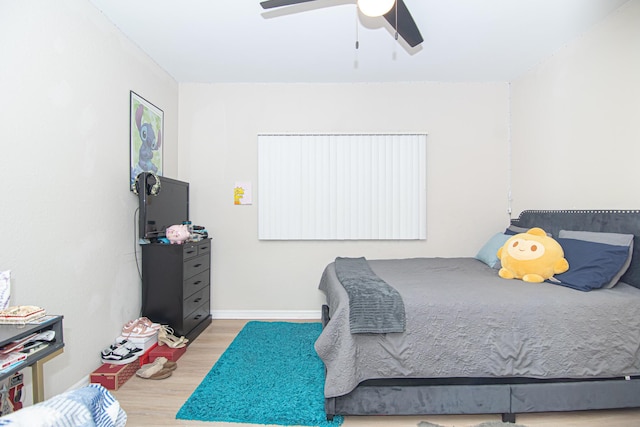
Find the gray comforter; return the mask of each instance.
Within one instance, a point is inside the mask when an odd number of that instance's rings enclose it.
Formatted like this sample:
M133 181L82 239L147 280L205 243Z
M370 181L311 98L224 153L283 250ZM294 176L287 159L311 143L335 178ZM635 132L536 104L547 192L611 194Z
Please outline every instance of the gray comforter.
M411 377L420 378L477 377L585 378L610 377L640 374L640 290L622 283L613 288L585 293L547 283L537 284L498 278L497 271L472 258L417 258L397 260L370 260L369 264L377 275L398 290L404 301L406 313L406 329L404 333L370 334L351 334L349 330L349 304L345 288L337 281L333 262L325 269L319 287L326 294L331 319L316 342L315 349L327 368L325 397L333 397L350 393L363 379Z

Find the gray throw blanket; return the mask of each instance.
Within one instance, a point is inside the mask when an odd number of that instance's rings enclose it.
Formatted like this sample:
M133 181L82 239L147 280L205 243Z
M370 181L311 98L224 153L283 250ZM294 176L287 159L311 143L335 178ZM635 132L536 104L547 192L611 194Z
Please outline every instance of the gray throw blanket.
M376 275L371 269L365 258L344 258L338 257L335 261L335 269L337 277L345 289L349 297L349 312L350 330L352 334L361 333L395 333L404 332L406 322L404 304L399 292Z

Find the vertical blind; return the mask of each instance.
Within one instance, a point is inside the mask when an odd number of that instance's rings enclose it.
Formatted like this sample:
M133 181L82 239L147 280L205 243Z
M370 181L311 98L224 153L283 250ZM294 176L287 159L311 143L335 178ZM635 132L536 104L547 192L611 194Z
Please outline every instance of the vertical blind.
M258 184L259 240L355 240L426 239L426 134L331 134L315 135L266 134L258 136Z

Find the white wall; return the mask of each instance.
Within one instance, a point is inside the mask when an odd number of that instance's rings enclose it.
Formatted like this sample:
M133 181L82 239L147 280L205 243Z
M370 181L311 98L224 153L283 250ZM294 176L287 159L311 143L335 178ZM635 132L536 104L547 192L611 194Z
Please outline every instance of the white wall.
M512 105L513 199L514 213L526 208L549 209L636 209L640 208L640 175L638 164L640 157L640 0L632 0L590 31L568 45L512 84Z
M178 84L121 34L95 7L85 0L0 0L0 179L2 243L0 247L0 270L12 269L12 304L31 304L43 306L49 313L64 315L65 351L63 355L45 364L45 396L50 396L74 385L100 365L99 351L115 339L125 321L140 316L140 285L134 258L134 238L133 217L138 201L128 189L129 141L129 91L133 90L158 105L165 112L165 174L177 174L177 127Z
M179 168L183 177L191 182L191 217L195 224L205 225L214 238L212 254L212 309L219 315L229 315L229 311L319 311L323 298L317 287L323 268L337 256L364 256L371 258L438 256L473 256L489 236L508 224L506 212L508 117L508 87L507 83L481 84L408 83L396 84L180 84ZM284 132L427 132L427 240L408 242L346 242L326 241L288 242L257 241L257 205L233 206L233 186L236 181L252 181L255 201L259 190L257 179L257 133Z

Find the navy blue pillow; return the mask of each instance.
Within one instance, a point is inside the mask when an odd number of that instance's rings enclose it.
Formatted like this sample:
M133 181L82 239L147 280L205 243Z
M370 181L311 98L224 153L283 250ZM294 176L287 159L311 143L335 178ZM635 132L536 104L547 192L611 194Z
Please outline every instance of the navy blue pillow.
M526 227L520 227L512 225L511 225L505 229L504 234L509 236L518 234L525 233L529 230L535 227L524 228ZM552 237L551 233L545 231L547 235L547 236Z
M530 228L519 227L511 225L505 229L504 234L509 236L518 234L522 233L526 233L529 229Z
M608 284L624 265L628 256L628 247L564 238L556 239L563 249L565 257L569 264L569 270L564 273L555 275L554 278L548 280L548 282L583 291L589 291L595 289L599 289Z

